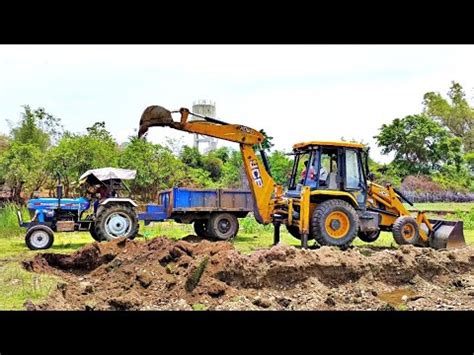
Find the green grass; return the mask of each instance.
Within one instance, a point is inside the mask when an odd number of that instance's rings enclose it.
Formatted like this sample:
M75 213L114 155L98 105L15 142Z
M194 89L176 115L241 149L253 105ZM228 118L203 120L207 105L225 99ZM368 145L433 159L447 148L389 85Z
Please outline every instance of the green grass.
M448 202L446 203L439 202L435 203L414 203L413 207L407 204L403 205L408 209L430 210L435 211L457 211L455 210L468 211L474 209L474 202L459 202L461 203Z
M24 270L18 262L8 262L0 266L0 310L19 310L24 309L24 304L26 300L30 300L34 303L43 300L49 293L53 291L57 284L59 278L49 275L32 273Z
M25 229L18 228L14 209L10 206L8 210L0 210L0 310L11 309L24 309L23 304L27 299L31 299L34 303L39 302L54 288L59 279L50 275L38 274L28 272L21 267L21 261L45 251L30 251L26 246L24 240ZM240 219L240 227L239 234L233 242L237 250L243 253L250 253L256 250L270 247L273 242L273 226L261 226L251 217ZM181 224L174 222L163 222L144 227L141 223L140 230L142 237L138 237L137 241L145 241L158 236L165 236L172 239L177 240L194 233L192 225ZM75 233L56 233L54 245L48 252L63 253L70 253L94 241L87 232ZM464 203L454 204L437 203L433 204L417 204L417 208L431 210L455 210L467 211L462 215L472 219L472 212L474 203ZM373 243L365 243L358 239L353 242L355 246L397 247L390 232L383 232L378 240ZM300 241L292 237L282 225L281 232L281 244L300 246ZM474 226L466 219L464 233L467 244L474 247ZM460 215L448 215L442 218L451 219L456 218Z

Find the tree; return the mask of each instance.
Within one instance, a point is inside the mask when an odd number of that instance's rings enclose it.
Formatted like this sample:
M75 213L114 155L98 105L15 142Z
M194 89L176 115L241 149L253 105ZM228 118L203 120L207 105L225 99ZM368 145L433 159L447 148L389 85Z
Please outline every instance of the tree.
M63 180L65 195L68 196L73 183L86 171L90 169L106 167L118 167L119 150L117 145L110 134L105 128L105 124L102 122L87 128L87 134L74 134L68 133L63 136L56 146L50 149L46 156L46 168L52 177L59 173Z
M424 113L430 117L437 120L451 131L451 133L457 137L461 138L466 152L474 151L474 109L470 107L465 97L465 93L462 87L459 83L453 81L448 94L450 102L443 98L439 93L431 92L426 93L423 98L424 109Z
M43 164L43 158L44 154L37 145L29 144L25 144L13 142L8 150L0 156L0 165L1 179L12 189L13 195L13 201L20 202L22 192L25 191L28 195L32 196L33 192L39 189L44 182L47 176Z
M42 152L45 152L51 144L56 143L62 133L63 129L61 124L61 120L46 112L44 108L40 108L33 110L27 105L25 105L21 120L16 127L11 128L12 141L22 144L31 144L39 147ZM8 123L12 126L11 122Z
M243 170L243 164L241 155L240 151L234 150L230 150L228 160L224 162L222 169L222 174L220 182L220 186L224 187L233 188L241 188L245 186L244 179L246 179L245 174Z
M286 156L284 152L278 151L274 151L269 157L269 163L271 171L272 176L277 184L283 185L287 184L292 169L293 161Z
M133 194L140 194L142 198L155 200L159 190L170 188L177 185L186 179L186 166L173 155L170 149L150 143L145 140L134 137L129 137L130 141L126 146L120 157L119 162L120 168L137 169L137 174L135 180L131 182L131 186Z
M10 144L9 139L8 137L2 134L0 134L0 155L8 149Z
M378 135L374 137L377 141L377 145L382 148L382 154L395 153L395 157L393 162L402 176L414 173L420 173L427 174L433 171L439 171L443 165L454 165L459 169L462 162L461 143L460 138L455 137L438 123L425 115L411 115L401 119L397 118L389 125L383 124Z
M198 148L192 147L185 145L181 151L179 157L182 162L187 165L194 168L201 168L203 165L203 158Z

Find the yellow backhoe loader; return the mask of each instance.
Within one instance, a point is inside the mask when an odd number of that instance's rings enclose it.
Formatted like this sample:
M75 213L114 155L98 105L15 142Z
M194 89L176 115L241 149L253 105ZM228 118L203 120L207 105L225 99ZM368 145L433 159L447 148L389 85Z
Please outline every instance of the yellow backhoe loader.
M381 231L391 231L397 243L431 247L436 249L461 247L465 245L462 221L448 221L428 219L425 213L420 210L413 218L401 201L413 204L391 185L384 187L373 182L373 177L368 168L368 151L363 144L344 142L328 142L314 141L295 144L293 148L294 162L286 191L274 182L262 144L265 138L259 131L239 124L230 124L217 119L190 112L186 107L176 111L170 111L160 106L150 106L143 112L140 122L138 136L143 137L151 126L162 126L239 143L242 155L243 163L255 203L254 217L261 224L274 224L274 244L280 243L280 227L283 223L291 235L301 240L302 248L307 248L309 239L314 239L321 245L348 247L357 236L363 241L372 242L378 238ZM173 121L172 113L180 113L180 121ZM188 121L189 115L198 116L201 120ZM261 159L257 158L255 149L260 151Z

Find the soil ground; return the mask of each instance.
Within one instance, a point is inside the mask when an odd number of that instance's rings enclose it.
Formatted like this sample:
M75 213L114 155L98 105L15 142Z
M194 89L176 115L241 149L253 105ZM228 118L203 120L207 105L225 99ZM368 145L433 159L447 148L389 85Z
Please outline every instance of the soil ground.
M256 251L249 255L239 253L231 243L205 241L191 235L178 241L160 237L144 242L119 239L111 242L90 244L71 254L42 253L22 263L28 271L57 275L63 280L44 302L37 304L27 301L26 308L33 310L262 310L474 310L474 247L449 250L440 250L403 246L397 249L354 247L344 251L333 247L323 247L311 250L302 250L293 246L281 245Z

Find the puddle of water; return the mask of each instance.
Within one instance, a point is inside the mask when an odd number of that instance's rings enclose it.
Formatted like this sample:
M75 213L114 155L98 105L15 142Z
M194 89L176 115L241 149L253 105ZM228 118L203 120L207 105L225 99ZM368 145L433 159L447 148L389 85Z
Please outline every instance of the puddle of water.
M416 292L410 289L398 289L390 292L380 293L378 296L379 299L395 307L400 305L404 303L401 298L406 295L407 297L411 297L415 296Z

